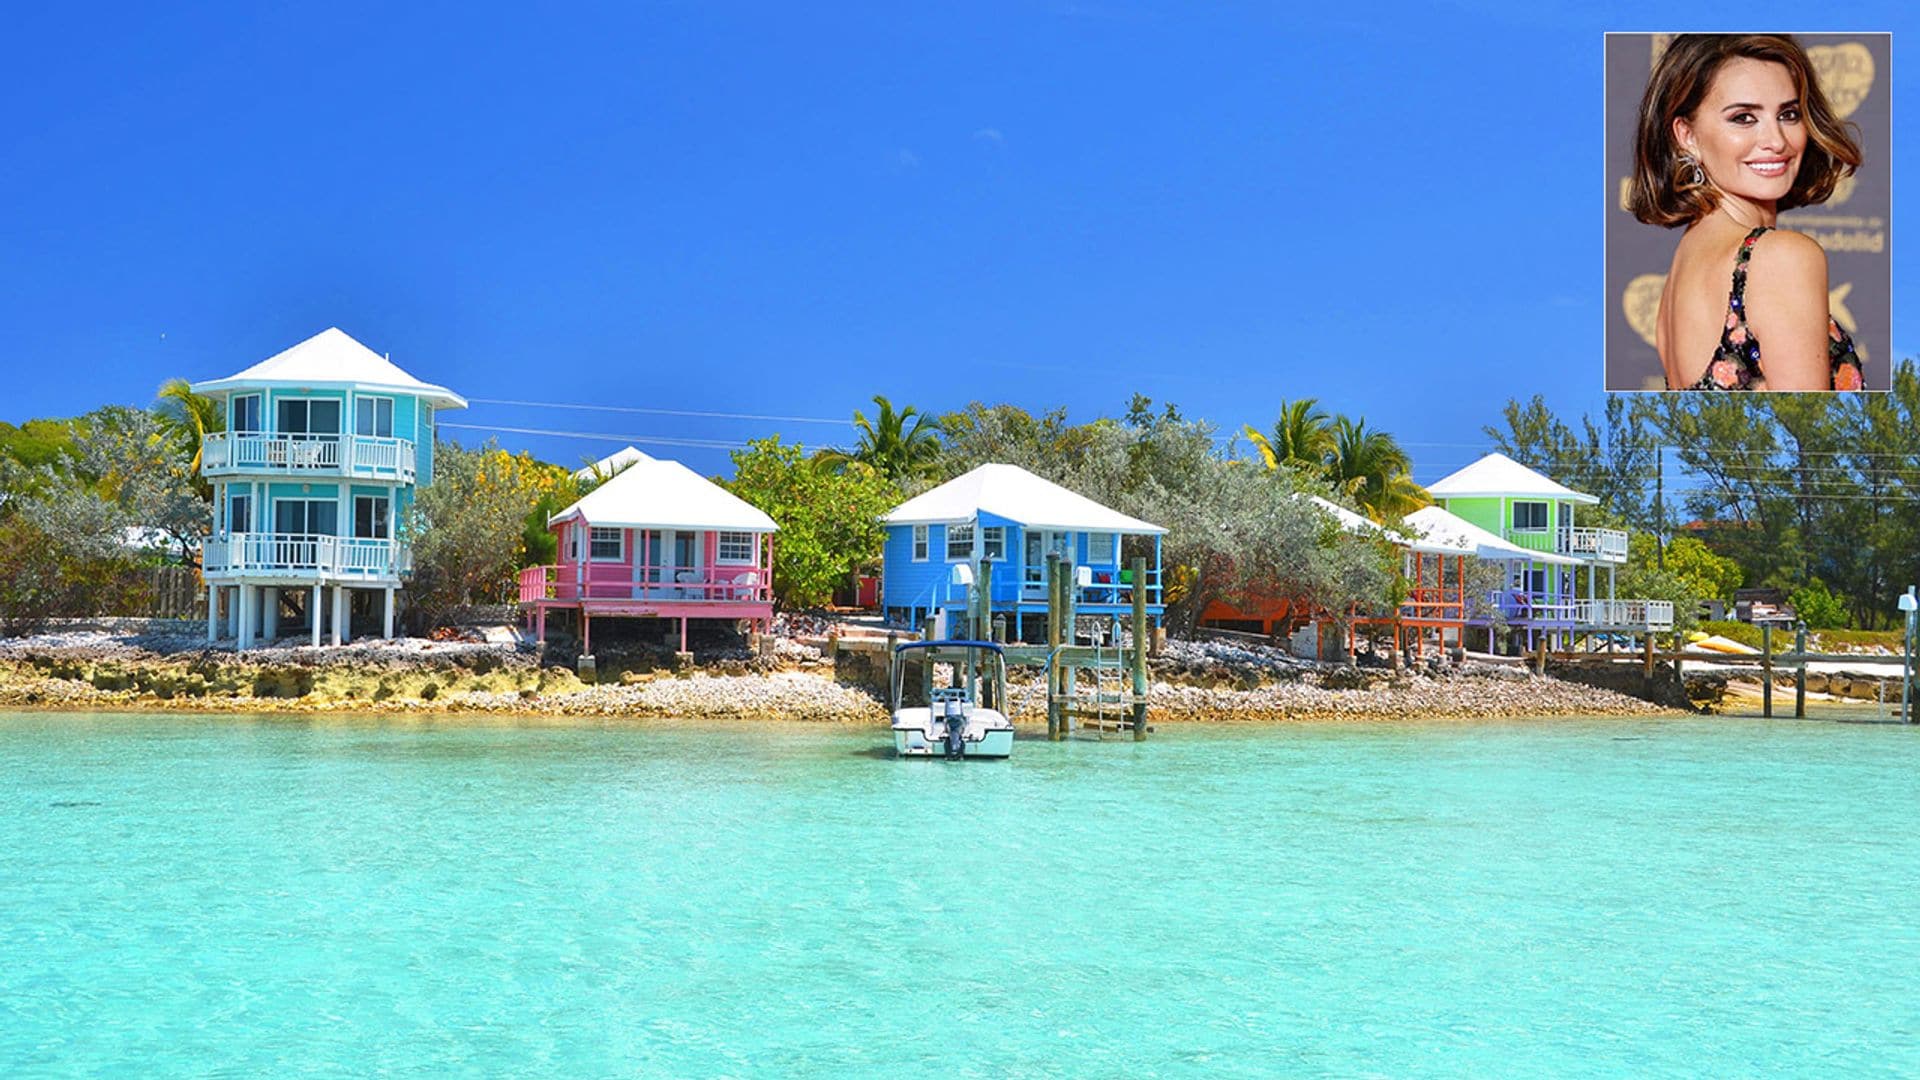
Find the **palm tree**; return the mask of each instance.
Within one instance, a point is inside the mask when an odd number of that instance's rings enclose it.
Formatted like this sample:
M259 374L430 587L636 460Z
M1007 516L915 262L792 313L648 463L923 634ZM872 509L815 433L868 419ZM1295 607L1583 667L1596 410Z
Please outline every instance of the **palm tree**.
M1247 426L1244 433L1258 450L1267 468L1272 471L1284 464L1303 465L1316 470L1324 469L1335 445L1329 416L1318 407L1316 398L1305 398L1289 402L1282 400L1279 416L1270 436Z
M1390 434L1382 431L1368 431L1364 419L1355 421L1342 415L1333 422L1333 450L1328 462L1327 477L1335 488L1352 500L1373 520L1382 521L1398 517L1431 503L1431 496L1411 479L1411 459Z
M195 476L199 477L204 442L207 435L225 431L225 416L218 401L193 391L189 382L181 378L172 378L163 383L158 392L154 410L170 434L177 439L190 458L190 468Z
M939 424L936 418L920 413L913 405L897 410L887 397L876 394L872 399L878 408L876 417L870 421L859 409L854 412L854 423L860 432L859 443L852 452L830 451L817 455L822 464L842 466L851 461L863 463L897 484L929 475L933 470L942 451L938 436Z

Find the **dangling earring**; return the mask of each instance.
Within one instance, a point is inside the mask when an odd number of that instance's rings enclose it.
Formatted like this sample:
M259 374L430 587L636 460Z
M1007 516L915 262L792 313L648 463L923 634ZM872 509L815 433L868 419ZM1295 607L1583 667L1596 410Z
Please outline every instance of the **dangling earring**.
M1706 182L1706 175L1698 160L1691 154L1684 153L1678 158L1678 163L1686 179L1687 187L1693 187L1703 186Z

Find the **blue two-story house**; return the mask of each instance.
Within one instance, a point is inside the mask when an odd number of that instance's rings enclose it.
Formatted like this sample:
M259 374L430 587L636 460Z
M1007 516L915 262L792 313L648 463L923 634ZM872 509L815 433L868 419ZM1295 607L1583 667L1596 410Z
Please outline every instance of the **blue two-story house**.
M205 437L200 468L214 493L210 533L202 547L202 571L208 591L208 641L230 636L239 649L281 637L283 614L319 646L324 635L336 644L349 639L355 606L392 638L396 591L411 573L411 548L404 524L417 488L430 484L436 411L465 407L464 399L444 387L422 382L340 330L334 327L231 376L194 383L193 390L215 399L224 415L227 430Z
M972 570L983 562L991 563L991 613L1005 614L1013 638L1024 641L1029 630L1040 632L1048 609L1049 555L1060 555L1072 563L1076 611L1083 616L1107 616L1121 621L1131 613L1134 588L1145 588L1148 615L1157 627L1164 611L1162 592L1162 527L1125 515L1010 464L986 464L909 500L882 517L888 534L883 553L882 606L891 621L911 625L945 611L956 621L964 616ZM1131 557L1147 556L1146 581L1133 581Z

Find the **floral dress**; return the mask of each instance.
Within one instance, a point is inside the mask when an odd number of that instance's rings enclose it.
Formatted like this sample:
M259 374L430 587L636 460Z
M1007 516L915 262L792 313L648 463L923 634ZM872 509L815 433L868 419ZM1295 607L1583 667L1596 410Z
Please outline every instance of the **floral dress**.
M1721 340L1712 360L1699 380L1685 390L1747 390L1763 375L1760 366L1760 344L1747 325L1744 298L1748 264L1755 242L1771 228L1763 226L1753 230L1740 245L1733 274L1727 316ZM1830 390L1858 390L1863 388L1862 367L1851 339L1829 315Z

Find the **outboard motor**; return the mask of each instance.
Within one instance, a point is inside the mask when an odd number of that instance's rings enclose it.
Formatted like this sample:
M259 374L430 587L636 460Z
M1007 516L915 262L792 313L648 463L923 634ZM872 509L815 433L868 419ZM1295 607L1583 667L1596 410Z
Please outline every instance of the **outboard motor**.
M956 701L949 701L945 703L944 720L946 725L945 756L949 759L956 759L964 757L964 739L966 722L963 703Z

